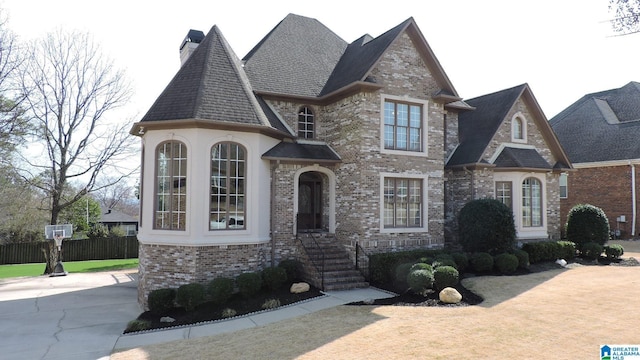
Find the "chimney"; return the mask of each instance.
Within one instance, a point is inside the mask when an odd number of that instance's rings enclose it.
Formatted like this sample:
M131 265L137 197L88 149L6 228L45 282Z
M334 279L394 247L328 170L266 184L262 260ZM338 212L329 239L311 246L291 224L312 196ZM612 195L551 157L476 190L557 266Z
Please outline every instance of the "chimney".
M202 31L196 30L191 29L183 41L180 47L180 52L181 66L184 65L187 60L195 50L198 46L200 42L204 39L205 35Z

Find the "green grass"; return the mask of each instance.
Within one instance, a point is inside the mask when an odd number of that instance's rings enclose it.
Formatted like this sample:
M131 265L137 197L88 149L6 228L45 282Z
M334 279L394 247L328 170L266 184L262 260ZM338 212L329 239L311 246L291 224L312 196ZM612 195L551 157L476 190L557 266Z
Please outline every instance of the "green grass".
M97 260L87 261L63 262L64 270L70 273L81 273L107 271L126 269L134 269L138 267L138 259L118 259L114 260ZM43 274L45 266L45 263L34 263L30 264L6 265L0 265L0 279L7 278L29 276L39 276Z

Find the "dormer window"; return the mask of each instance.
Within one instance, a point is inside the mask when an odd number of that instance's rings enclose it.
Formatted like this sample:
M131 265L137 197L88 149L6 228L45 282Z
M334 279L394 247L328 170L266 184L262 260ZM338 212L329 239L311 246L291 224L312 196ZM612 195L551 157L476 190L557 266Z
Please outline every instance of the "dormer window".
M314 121L314 116L313 112L311 108L305 106L300 109L298 113L298 136L302 138L312 139L316 136L314 134L315 130Z
M523 116L519 113L513 117L512 122L512 141L515 142L526 143L526 122Z

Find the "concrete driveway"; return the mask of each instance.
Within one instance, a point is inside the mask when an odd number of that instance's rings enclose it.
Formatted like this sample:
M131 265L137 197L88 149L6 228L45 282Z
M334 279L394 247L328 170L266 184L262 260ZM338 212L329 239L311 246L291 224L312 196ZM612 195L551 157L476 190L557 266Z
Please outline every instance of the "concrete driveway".
M130 320L135 319L142 310L137 302L137 270L77 274L71 273L66 276L54 277L47 276L15 278L0 281L0 359L53 359L78 360L108 358L116 342Z

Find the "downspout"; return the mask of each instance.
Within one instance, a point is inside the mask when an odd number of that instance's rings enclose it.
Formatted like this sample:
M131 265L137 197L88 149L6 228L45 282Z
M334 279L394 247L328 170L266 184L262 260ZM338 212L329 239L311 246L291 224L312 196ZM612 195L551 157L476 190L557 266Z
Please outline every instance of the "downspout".
M632 231L631 235L635 237L636 227L636 216L637 212L636 199L636 177L635 164L634 164L630 162L631 167L631 171L632 201Z

